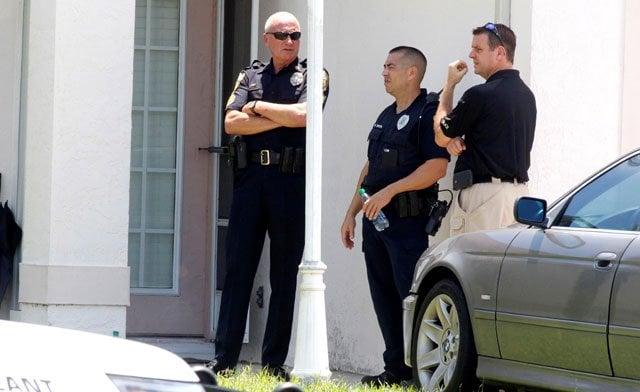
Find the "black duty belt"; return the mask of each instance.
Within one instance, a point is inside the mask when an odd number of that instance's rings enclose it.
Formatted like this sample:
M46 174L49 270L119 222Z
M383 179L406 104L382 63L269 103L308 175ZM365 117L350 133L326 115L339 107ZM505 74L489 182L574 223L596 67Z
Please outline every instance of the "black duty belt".
M251 152L250 157L250 161L254 163L258 163L263 166L276 165L280 164L280 156L281 154L275 151L268 149L264 149L257 151Z
M438 199L438 194L439 186L437 183L428 188L416 191L409 191L400 193L394 196L389 204L384 209L395 211L399 218L421 216L428 216L434 204ZM369 194L374 194L382 188L380 187L371 187L363 184L363 186Z
M523 181L514 177L493 177L489 175L480 176L476 176L475 173L473 177L473 182L474 184L479 183L494 183L498 182L505 183L524 183L527 181Z

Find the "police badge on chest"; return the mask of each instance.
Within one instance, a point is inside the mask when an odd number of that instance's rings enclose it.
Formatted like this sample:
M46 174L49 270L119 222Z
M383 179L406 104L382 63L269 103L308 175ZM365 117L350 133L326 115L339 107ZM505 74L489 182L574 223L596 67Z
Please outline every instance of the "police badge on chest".
M292 86L296 87L302 84L304 77L303 73L299 72L295 72L291 75L290 80L290 82Z
M397 124L397 130L400 130L404 128L408 123L410 119L410 117L408 114L404 114L398 119Z

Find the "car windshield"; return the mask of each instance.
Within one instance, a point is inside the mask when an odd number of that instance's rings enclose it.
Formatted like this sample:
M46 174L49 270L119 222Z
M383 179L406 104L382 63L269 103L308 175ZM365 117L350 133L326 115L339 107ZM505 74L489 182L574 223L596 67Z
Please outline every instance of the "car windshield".
M598 228L604 229L640 231L640 199L637 192L640 188L640 155L636 155L617 165L600 176L574 194L557 222L557 226Z

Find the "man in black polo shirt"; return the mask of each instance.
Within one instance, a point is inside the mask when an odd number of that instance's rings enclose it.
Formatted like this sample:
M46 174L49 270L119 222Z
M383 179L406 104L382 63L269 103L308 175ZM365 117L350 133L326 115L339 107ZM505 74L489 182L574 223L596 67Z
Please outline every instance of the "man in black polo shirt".
M502 24L488 23L473 30L472 48L469 57L473 60L474 72L486 79L486 83L472 87L464 93L457 105L453 109L453 95L455 86L459 83L468 70L467 64L459 59L449 65L447 79L434 120L435 142L448 150L451 155L458 156L454 172L454 189L460 190L451 217L451 235L480 230L504 227L514 222L513 213L514 200L528 193L527 181L537 113L534 95L521 79L517 70L512 68L517 38L510 28Z

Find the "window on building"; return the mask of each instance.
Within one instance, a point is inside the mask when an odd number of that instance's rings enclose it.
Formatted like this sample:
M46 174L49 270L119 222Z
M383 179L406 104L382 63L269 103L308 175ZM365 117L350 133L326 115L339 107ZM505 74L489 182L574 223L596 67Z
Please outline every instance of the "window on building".
M176 222L179 222L178 196L180 136L179 116L180 110L179 87L180 53L180 0L136 0L134 71L133 81L129 229L128 259L131 270L131 288L134 293L168 293L177 290L177 255L178 243Z

